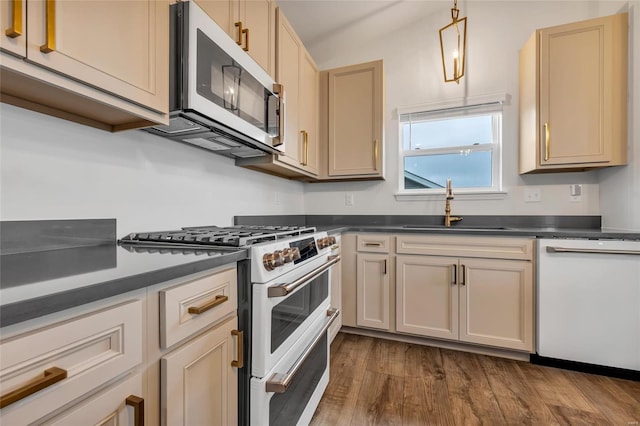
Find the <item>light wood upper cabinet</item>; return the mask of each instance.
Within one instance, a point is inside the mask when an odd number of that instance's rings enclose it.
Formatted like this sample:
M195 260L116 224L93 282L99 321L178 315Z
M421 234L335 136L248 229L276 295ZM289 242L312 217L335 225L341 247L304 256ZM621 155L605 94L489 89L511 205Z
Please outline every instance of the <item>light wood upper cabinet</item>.
M169 6L167 1L137 0L115 2L103 0L90 2L26 0L22 2L1 1L1 20L5 27L16 10L16 4L22 4L24 19L21 23L23 35L13 38L6 35L4 27L1 36L3 49L19 54L22 58L3 53L1 86L3 101L109 130L116 130L168 122L168 100Z
M626 164L628 25L628 16L626 13L538 30L530 38L520 52L520 173L552 171L572 171Z
M22 0L18 1L0 0L0 26L1 33L0 40L0 49L13 53L22 57L26 57L26 1Z
M273 77L275 73L275 2L268 0L196 0L197 4L269 74Z
M300 76L300 119L299 126L302 139L302 144L300 156L300 161L305 170L318 175L319 157L318 130L318 112L319 90L319 74L315 63L310 55L305 49L301 57Z
M316 180L318 175L319 154L318 137L318 106L319 76L316 65L282 11L278 8L276 12L276 37L277 41L276 60L276 81L284 86L285 113L284 143L280 148L284 153L265 157L257 157L235 160L237 165L289 178L308 180Z
M384 107L383 64L381 60L367 63L328 70L328 178L350 177L383 178L383 156L384 152L383 137L383 111Z

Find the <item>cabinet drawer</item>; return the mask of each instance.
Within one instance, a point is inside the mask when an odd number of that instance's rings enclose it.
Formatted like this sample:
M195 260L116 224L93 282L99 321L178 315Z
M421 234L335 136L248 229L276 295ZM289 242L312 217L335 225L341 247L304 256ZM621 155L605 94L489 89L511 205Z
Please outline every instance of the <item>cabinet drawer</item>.
M533 260L533 240L526 238L494 237L441 236L431 235L399 235L396 241L396 253L401 254L411 254L470 257L527 260Z
M362 252L390 253L389 252L391 241L391 236L382 234L358 234L357 237L357 251Z
M111 425L126 426L135 426L135 412L136 408L132 405L133 399L129 401L130 397L143 397L143 384L142 373L137 373L111 386L88 400L76 405L50 421L43 424L50 426L86 425L107 426Z
M55 367L66 371L66 377L24 398L4 407L0 412L0 424L28 424L92 392L102 385L120 376L141 363L143 336L142 328L143 318L142 301L135 300L4 340L0 344L0 392L4 396L11 392L26 388L45 375L44 371Z
M160 300L160 344L162 348L167 348L214 323L237 309L237 268L233 268L166 289L159 292Z

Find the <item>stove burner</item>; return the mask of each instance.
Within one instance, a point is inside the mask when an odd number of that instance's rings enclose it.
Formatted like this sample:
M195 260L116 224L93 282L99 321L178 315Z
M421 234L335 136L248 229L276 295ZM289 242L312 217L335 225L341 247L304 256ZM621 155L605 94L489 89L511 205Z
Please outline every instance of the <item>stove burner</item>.
M299 226L274 226L252 225L239 225L235 226L222 228L214 226L189 227L178 230L144 233L133 233L120 240L120 243L141 244L145 242L173 244L177 245L182 244L242 247L264 242L305 234L313 233L317 230L313 227Z

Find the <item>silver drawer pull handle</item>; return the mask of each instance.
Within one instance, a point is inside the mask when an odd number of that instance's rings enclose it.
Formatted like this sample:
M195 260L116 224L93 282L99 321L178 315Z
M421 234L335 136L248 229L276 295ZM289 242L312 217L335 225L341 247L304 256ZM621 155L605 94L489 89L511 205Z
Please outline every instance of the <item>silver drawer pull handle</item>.
M327 316L331 316L317 336L286 374L276 373L272 375L266 383L266 392L284 393L288 388L301 367L315 347L325 335L326 332L338 316L340 312L337 308L332 308L327 311Z
M640 255L640 250L627 250L605 249L591 249L573 248L555 247L549 246L545 248L548 253L576 253L599 254L607 254L630 255Z

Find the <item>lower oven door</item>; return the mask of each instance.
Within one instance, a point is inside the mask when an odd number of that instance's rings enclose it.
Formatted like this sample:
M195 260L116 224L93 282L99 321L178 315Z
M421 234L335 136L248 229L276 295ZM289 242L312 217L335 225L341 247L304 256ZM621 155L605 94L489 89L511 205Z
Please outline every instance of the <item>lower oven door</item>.
M329 257L286 274L271 283L253 285L253 294L252 377L264 377L299 340L309 335L309 327L319 318L323 316L330 304L330 269L340 258Z
M284 425L308 425L329 382L329 357L330 345L328 329L339 315L338 309L329 309L323 317L318 319L312 326L313 333L309 339L303 339L305 344L300 347L296 346L280 360L274 368L265 378L251 378L251 425L267 426Z

